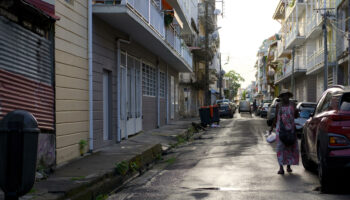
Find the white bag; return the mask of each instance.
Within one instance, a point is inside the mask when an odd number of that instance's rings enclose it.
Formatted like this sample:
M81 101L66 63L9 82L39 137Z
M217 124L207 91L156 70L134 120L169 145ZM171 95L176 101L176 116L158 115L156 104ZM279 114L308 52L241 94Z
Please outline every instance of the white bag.
M267 137L266 141L269 143L271 143L275 142L276 138L276 134L277 133L273 132Z

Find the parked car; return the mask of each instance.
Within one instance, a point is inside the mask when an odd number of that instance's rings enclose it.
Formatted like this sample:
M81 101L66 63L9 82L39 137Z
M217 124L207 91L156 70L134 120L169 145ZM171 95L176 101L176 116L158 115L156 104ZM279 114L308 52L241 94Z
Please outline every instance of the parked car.
M307 121L303 129L303 136L301 140L301 148L302 162L305 169L310 170L314 170L318 167L318 173L321 185L321 189L324 191L329 188L336 172L344 172L345 168L348 171L350 164L350 90L339 87L334 87L325 91L317 104L315 112Z
M271 104L272 103L264 103L261 109L260 114L261 117L266 117L267 116L267 112Z
M276 109L276 107L277 103L281 100L279 98L275 98L272 102L268 110L267 115L267 124L268 126L272 126L273 121L274 121Z
M218 99L220 100L216 100L216 103L217 105L224 102L230 103L230 100L228 99Z
M219 111L220 117L225 116L229 116L227 117L233 118L235 111L235 109L232 103L230 102L223 102L217 105L219 105Z
M267 115L267 124L268 126L272 126L273 122L275 118L276 108L277 104L281 101L280 100L279 98L275 98L272 102L268 110ZM297 103L297 100L292 99L289 101L296 103Z
M240 101L239 106L239 113L243 112L247 112L251 113L251 109L250 104L248 101Z
M299 114L299 117L295 119L296 131L299 134L301 134L303 129L304 125L308 119L309 119L311 114L315 112L316 105L317 105L316 103L308 102L300 102L297 106L296 108Z

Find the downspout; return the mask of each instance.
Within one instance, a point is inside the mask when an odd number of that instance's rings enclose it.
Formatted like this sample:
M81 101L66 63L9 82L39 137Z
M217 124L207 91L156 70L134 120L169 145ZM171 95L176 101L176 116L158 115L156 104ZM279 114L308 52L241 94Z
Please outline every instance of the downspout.
M120 112L121 107L120 106L121 98L120 91L121 67L121 46L120 48L121 43L131 44L131 40L129 40L117 39L117 89L116 87L117 93L117 142L121 142L121 130L120 125L121 121Z
M160 128L160 65L159 67L160 63L159 58L157 60L157 128Z
M166 124L169 124L169 94L168 89L169 91L168 84L169 86L168 80L169 82L168 77L168 65L167 63L166 70L166 91L165 89L166 95Z
M89 0L88 3L88 58L89 78L89 151L92 152L93 150L93 103L93 76L92 53L92 0Z

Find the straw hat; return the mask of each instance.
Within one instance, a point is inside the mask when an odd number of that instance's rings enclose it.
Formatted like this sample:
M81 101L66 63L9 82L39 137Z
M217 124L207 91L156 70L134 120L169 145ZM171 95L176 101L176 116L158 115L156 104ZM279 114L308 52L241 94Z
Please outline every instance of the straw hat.
M279 99L282 95L286 94L289 94L290 98L294 96L293 95L288 89L282 89L279 96L278 95Z

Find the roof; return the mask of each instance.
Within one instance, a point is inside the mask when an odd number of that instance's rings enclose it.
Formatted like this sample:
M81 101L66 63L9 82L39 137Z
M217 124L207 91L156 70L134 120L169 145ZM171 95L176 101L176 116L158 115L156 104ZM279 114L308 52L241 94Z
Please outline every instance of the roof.
M37 10L50 18L55 19L53 20L57 20L61 19L59 17L55 15L55 6L53 5L48 3L41 0L20 0L25 4L27 4L31 6Z

